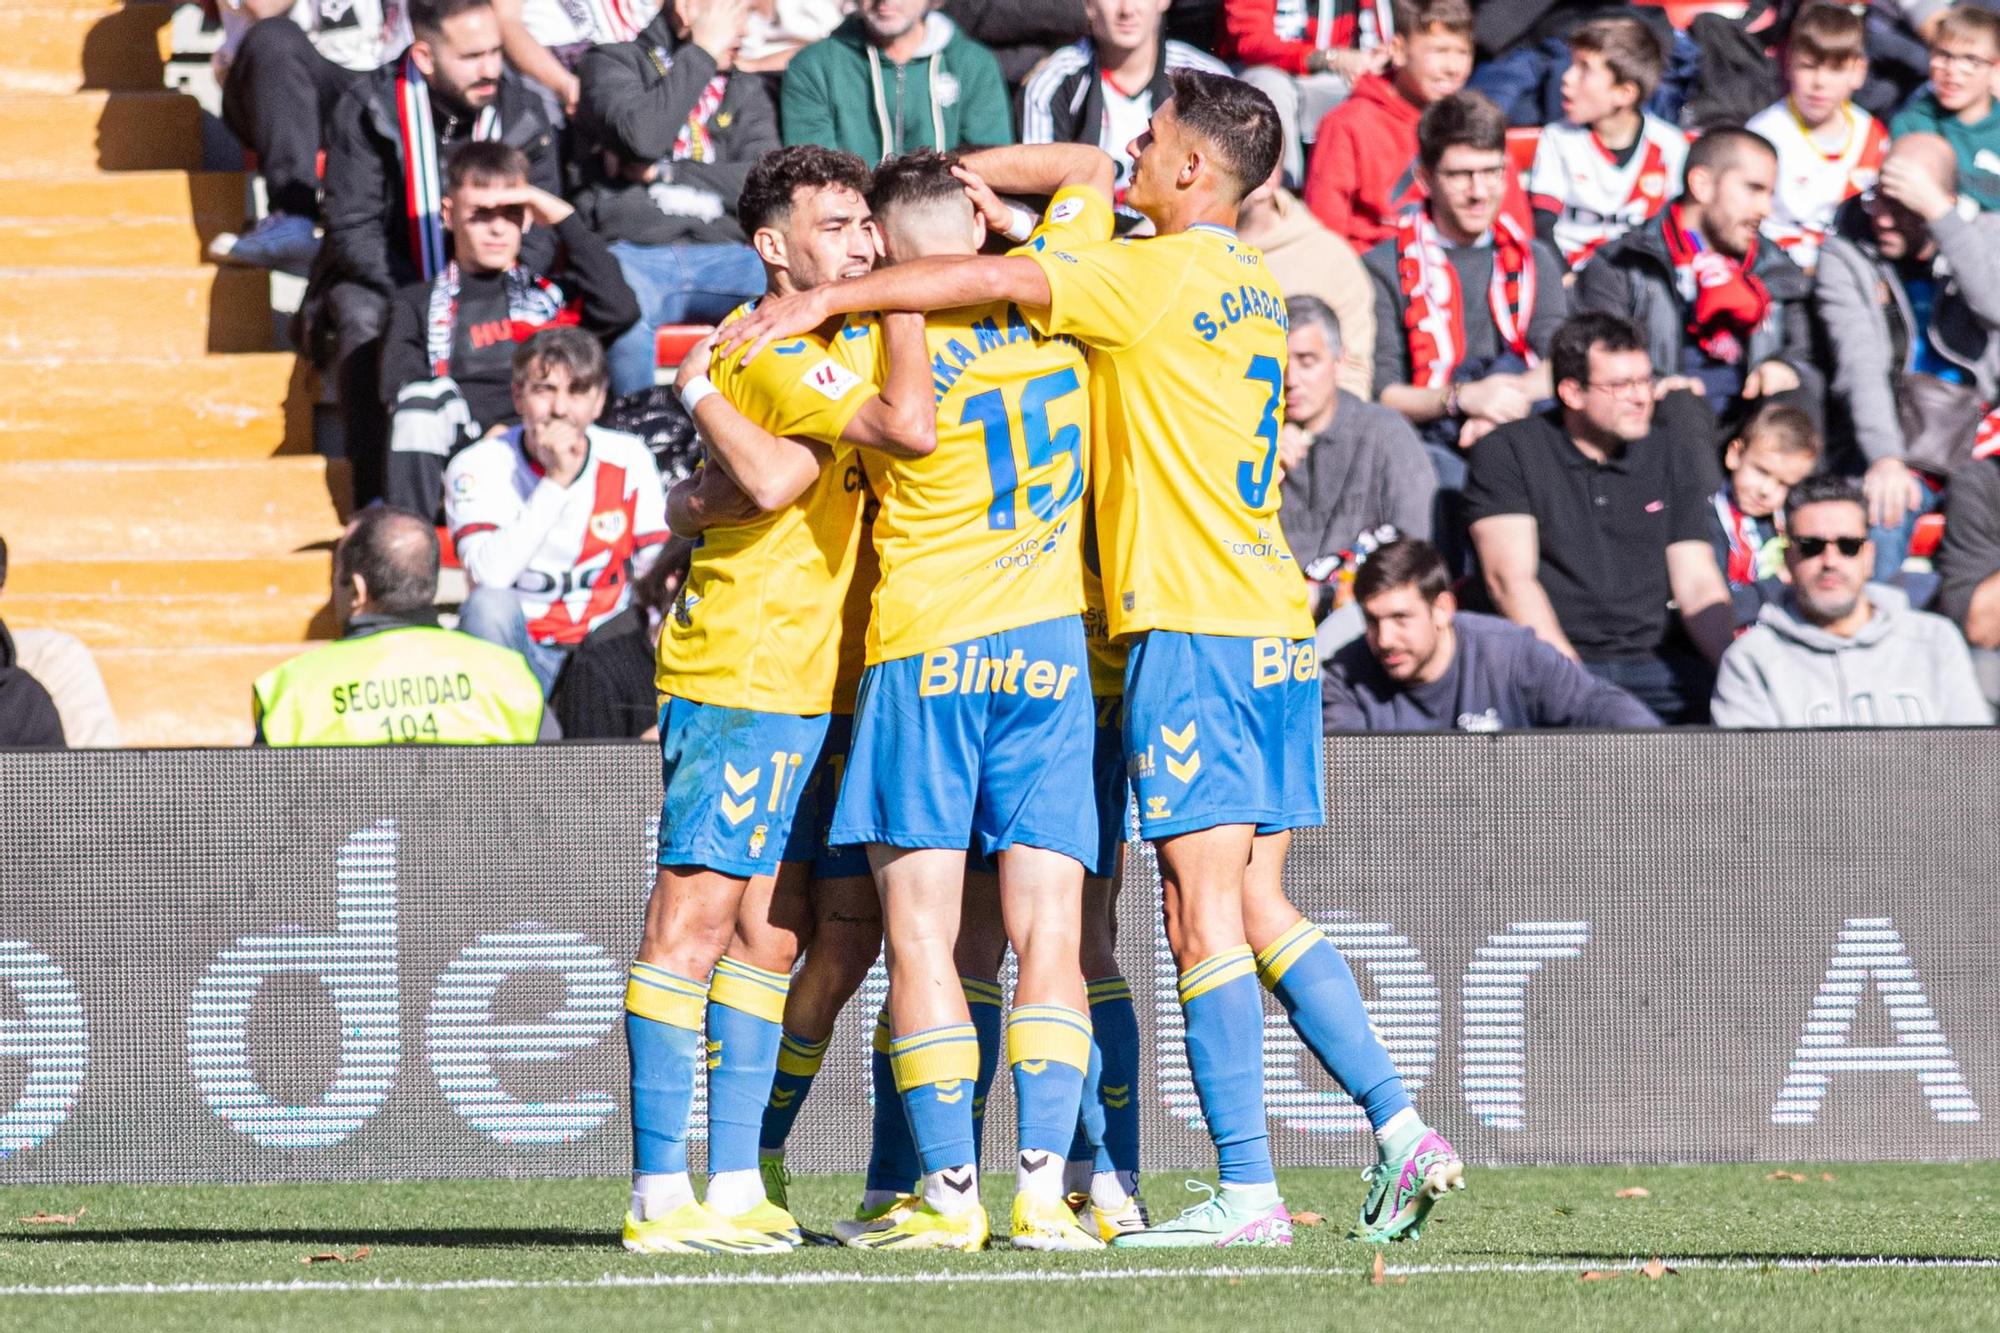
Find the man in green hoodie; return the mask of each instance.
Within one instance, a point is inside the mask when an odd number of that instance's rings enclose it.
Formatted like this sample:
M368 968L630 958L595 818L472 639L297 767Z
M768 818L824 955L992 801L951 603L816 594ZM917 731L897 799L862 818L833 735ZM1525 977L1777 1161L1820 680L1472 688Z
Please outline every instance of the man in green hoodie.
M994 55L941 14L930 13L931 0L862 0L856 12L828 37L800 51L787 71L782 94L782 131L787 144L810 143L852 152L870 164L922 147L940 151L1007 144L1013 141L1009 99Z

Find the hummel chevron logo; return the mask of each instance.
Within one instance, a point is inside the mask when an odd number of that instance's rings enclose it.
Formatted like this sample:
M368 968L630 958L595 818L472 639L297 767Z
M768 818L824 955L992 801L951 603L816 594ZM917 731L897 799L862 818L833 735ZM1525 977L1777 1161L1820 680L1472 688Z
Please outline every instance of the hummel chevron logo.
M1170 775L1183 783L1189 782L1199 771L1201 764L1201 758L1198 751L1189 755L1185 761L1178 760L1171 755L1166 757L1165 765Z
M1030 1171L1039 1171L1051 1161L1051 1155L1045 1152L1025 1152L1020 1155L1020 1163L1022 1167Z
M739 825L753 813L756 807L755 798L748 798L738 801L725 795L721 801L722 810L729 823L733 826Z
M969 1168L957 1172L947 1171L941 1174L940 1180L944 1186L958 1193L967 1193L974 1187L975 1173Z
M1039 1075L1046 1071L1049 1063L1045 1060L1024 1060L1019 1063L1018 1067L1030 1075Z
M721 1067L723 1043L718 1040L706 1042L708 1057L706 1063L706 1067L711 1070Z
M934 1085L936 1100L942 1104L954 1105L964 1098L964 1080L954 1080Z
M761 775L761 767L753 769L747 774L741 773L725 760L725 782L732 795L742 797L754 788Z
M1104 1105L1111 1109L1123 1109L1130 1105L1130 1085L1107 1085L1101 1085L1100 1094Z
M769 1103L772 1108L781 1110L789 1108L796 1097L798 1091L794 1089L773 1089Z
M1160 730L1162 738L1171 749L1177 752L1185 753L1196 739L1196 724L1192 719L1181 731L1177 732L1171 730L1162 723Z

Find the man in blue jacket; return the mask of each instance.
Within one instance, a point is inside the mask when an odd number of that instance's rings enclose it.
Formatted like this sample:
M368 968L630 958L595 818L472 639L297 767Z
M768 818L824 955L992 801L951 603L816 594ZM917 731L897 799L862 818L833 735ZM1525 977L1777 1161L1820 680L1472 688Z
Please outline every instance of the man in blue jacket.
M1660 720L1628 692L1599 679L1540 639L1530 629L1501 618L1458 611L1445 562L1429 542L1405 538L1383 544L1358 570L1352 590L1367 625L1364 638L1348 644L1329 661L1324 676L1323 726L1326 731L1494 731L1537 727L1655 728Z

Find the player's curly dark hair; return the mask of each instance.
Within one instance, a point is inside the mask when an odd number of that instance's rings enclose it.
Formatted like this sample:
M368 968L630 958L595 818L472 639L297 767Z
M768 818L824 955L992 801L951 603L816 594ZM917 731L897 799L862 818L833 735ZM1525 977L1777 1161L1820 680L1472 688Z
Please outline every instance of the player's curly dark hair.
M791 211L797 190L844 186L866 197L871 186L871 174L862 160L853 154L816 145L804 144L783 147L767 153L750 171L740 195L737 210L738 221L747 235L764 227L780 225Z
M1279 161L1283 144L1282 122L1270 98L1258 88L1230 76L1187 67L1169 70L1176 120L1208 140L1218 163L1239 185L1238 200L1263 184Z
M902 206L925 205L952 199L965 200L964 186L951 172L959 160L957 154L943 154L929 148L922 148L884 161L875 168L868 199L872 211L879 215Z

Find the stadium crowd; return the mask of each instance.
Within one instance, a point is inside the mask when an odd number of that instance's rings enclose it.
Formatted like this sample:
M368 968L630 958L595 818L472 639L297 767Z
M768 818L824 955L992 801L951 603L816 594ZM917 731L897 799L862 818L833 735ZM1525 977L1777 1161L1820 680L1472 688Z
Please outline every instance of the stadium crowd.
M736 214L747 173L780 144L820 143L875 165L917 148L962 152L1019 141L1095 143L1116 162L1117 228L1143 236L1151 225L1123 204L1135 139L1181 68L1236 74L1272 98L1285 127L1281 164L1242 208L1240 237L1261 249L1291 306L1280 448L1283 533L1314 594L1330 730L1706 723L1741 726L1988 722L2000 692L2000 416L2000 107L2000 5L1756 0L1671 26L1667 9L1568 0L674 0L220 0L224 116L265 177L270 212L216 256L310 278L296 333L336 396L356 499L440 522L471 585L457 630L520 652L550 702L550 720L473 727L485 739L652 734L656 713L647 661L688 559L669 497L699 453L687 411L658 380L662 328L711 325L764 292L766 267ZM0 712L0 743L116 740L95 674L66 640L58 725L26 703ZM369 739L306 717L273 734L265 681L256 705L264 740ZM337 584L384 558L362 524ZM0 630L0 683L35 665ZM340 656L380 618L344 612Z

